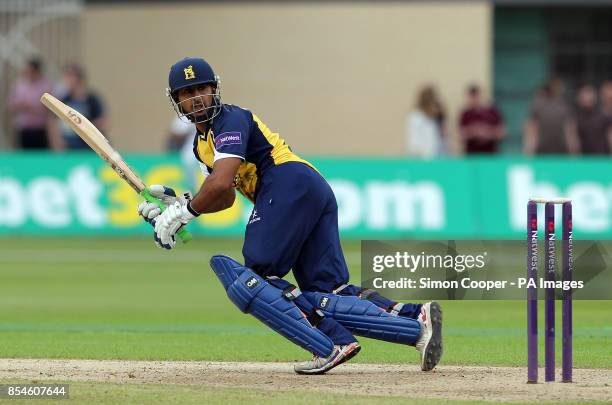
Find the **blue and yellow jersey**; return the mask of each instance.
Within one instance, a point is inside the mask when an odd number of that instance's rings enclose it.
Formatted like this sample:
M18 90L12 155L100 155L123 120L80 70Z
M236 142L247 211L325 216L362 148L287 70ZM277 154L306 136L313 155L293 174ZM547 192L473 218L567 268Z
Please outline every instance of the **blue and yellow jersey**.
M214 118L212 125L206 134L200 134L194 138L194 154L200 162L205 175L212 173L214 162L227 157L237 157L243 161L239 168L234 181L234 187L247 198L253 202L255 201L255 193L258 179L262 177L269 168L288 162L301 162L315 168L310 163L298 157L278 134L273 132L252 112L234 105L223 104L219 115Z

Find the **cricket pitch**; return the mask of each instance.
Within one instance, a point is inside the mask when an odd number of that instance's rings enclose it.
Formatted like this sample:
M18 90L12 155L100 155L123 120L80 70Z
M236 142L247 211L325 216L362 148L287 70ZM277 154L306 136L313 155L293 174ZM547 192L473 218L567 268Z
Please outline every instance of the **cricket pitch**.
M306 385L309 392L361 395L365 398L369 396L387 396L406 399L423 398L450 400L521 402L612 402L612 369L574 369L575 382L570 384L554 383L526 384L526 368L510 367L440 366L434 372L422 373L416 365L346 364L323 376L298 376L293 371L290 363L179 361L72 360L28 359L0 359L0 380L87 382L99 382L127 384L194 384L212 387L243 389L286 390L303 390Z

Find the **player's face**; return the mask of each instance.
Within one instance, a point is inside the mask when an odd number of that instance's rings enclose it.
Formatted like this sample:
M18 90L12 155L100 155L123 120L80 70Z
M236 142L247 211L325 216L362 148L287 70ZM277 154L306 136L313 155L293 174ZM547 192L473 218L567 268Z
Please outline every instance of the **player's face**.
M177 94L178 104L185 115L193 114L196 117L206 116L207 112L207 108L213 106L214 87L208 84L206 85L199 85L187 87L179 90Z

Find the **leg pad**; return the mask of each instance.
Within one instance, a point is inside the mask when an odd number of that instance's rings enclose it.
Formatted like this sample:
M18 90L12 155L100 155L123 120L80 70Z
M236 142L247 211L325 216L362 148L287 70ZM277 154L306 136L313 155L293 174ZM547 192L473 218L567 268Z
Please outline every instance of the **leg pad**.
M282 290L277 288L245 266L226 256L218 255L212 257L210 264L213 270L223 285L231 301L244 313L249 313L275 331L294 343L308 351L322 357L328 357L333 352L333 344L330 338L309 323L305 316L295 304L283 294Z
M386 341L411 345L415 344L420 334L420 323L416 320L397 316L387 312L370 301L354 296L343 296L329 293L303 292L316 308L322 310L325 315L333 318L343 326L356 335Z

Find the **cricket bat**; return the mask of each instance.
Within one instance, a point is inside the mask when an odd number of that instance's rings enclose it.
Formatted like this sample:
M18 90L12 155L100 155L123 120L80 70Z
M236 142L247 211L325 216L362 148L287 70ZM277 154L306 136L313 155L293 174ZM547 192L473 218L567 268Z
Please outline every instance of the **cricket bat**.
M125 181L139 194L147 201L158 205L163 212L165 205L158 199L152 195L144 183L139 177L125 162L121 156L110 144L101 132L85 117L80 113L66 105L50 94L46 93L41 96L41 102L60 119L71 127L78 136L85 142ZM192 239L191 235L185 228L181 228L177 233L184 243Z

